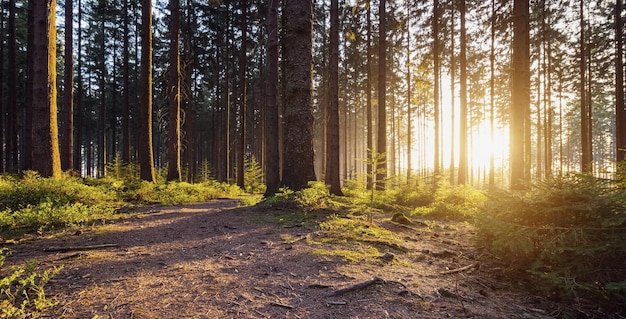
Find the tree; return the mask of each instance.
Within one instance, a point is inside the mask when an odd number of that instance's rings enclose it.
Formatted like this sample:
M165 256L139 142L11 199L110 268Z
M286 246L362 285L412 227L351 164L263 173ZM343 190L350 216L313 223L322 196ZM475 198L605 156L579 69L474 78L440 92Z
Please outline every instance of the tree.
M513 16L514 32L512 62L511 89L511 97L512 103L509 116L510 136L510 188L516 190L522 189L527 178L525 171L526 163L525 146L528 142L525 138L526 126L530 124L526 122L526 115L529 111L530 105L530 66L529 43L529 0L514 0Z
M169 66L168 73L169 77L168 94L168 145L167 150L168 166L167 181L181 181L181 131L180 100L181 96L180 83L180 5L179 0L169 0L170 12L170 29Z
M312 0L285 0L283 15L285 22L285 28L283 52L285 74L284 91L285 105L284 114L283 171L282 184L294 190L299 190L307 187L308 182L315 179L313 145L312 78Z
M268 197L276 193L280 185L280 172L279 139L278 135L279 131L278 112L278 45L278 0L269 0L267 23L267 43L266 98L265 102L266 152L265 170L266 186L265 196Z
M142 0L141 42L141 57L140 92L141 96L140 107L140 114L141 122L139 126L140 133L139 136L139 151L140 173L140 178L147 181L156 182L154 162L152 135L152 5L151 0Z
M587 77L586 73L587 67L586 55L587 49L585 34L584 1L580 0L580 9L579 13L580 27L580 53L579 67L580 73L580 115L581 119L580 123L581 127L581 171L588 173L592 172L593 166L592 147L591 134L592 130L591 125L591 109L587 99L587 90L586 83Z
M459 4L460 18L460 53L459 57L460 69L460 103L459 114L460 122L459 131L460 131L459 146L458 183L462 185L467 182L468 174L468 114L467 91L467 62L466 49L467 45L466 22L466 4L465 0L460 0Z
M330 31L329 64L329 100L326 117L327 128L326 133L326 156L325 181L330 187L331 194L339 195L343 195L341 190L339 168L339 113L338 109L339 99L339 85L338 70L339 48L339 19L338 0L331 0L330 15Z
M433 0L433 16L432 20L433 42L433 73L434 81L433 90L434 112L434 173L436 176L440 174L440 157L441 153L440 146L440 105L439 107L440 78L439 43L439 13L438 4L439 0Z
M17 111L17 82L16 41L16 5L15 0L9 0L8 34L7 43L8 56L7 75L7 91L8 95L7 100L8 106L6 135L7 137L6 144L7 172L18 172L18 159L17 128L16 124L18 120Z
M33 162L33 169L39 172L42 177L60 177L61 173L60 152L59 148L57 118L56 55L56 0L47 0L45 1L34 1L33 12L34 19L33 28L34 43L33 52L33 115L37 120L33 122L33 157L38 160Z
M615 11L615 27L616 49L615 65L616 73L615 87L616 95L615 101L616 105L616 161L624 161L626 158L626 107L624 99L624 89L623 40L623 22L622 18L623 6L623 0L616 0Z
M368 191L372 188L372 160L373 142L372 109L372 66L371 59L372 61L371 35L372 31L371 14L371 1L367 0L366 4L367 16L367 47L366 70L367 74L366 91L366 99L367 125L366 123L367 131L367 159L366 164L367 186Z
M241 20L241 44L239 58L239 139L239 152L237 152L237 160L236 164L237 170L237 184L242 190L245 186L244 173L245 167L244 167L246 147L246 142L247 100L247 28L247 1L243 0L240 0Z
M66 0L65 7L65 55L64 72L63 119L64 127L62 136L63 140L61 153L62 163L62 168L64 171L73 169L74 165L73 161L74 157L73 153L74 145L74 125L73 120L74 116L73 89L74 86L73 75L74 70L73 65L73 0Z
M376 169L376 189L381 190L385 190L385 183L384 181L387 177L387 172L386 168L387 164L386 149L387 149L386 140L386 71L387 73L386 56L387 45L386 38L386 0L380 0L379 7L379 29L378 66L379 70L378 79L378 125L377 148L377 152L381 154L381 158Z
M122 12L123 16L123 51L122 55L123 63L123 94L122 101L123 99L122 126L122 161L127 164L129 164L131 160L130 149L131 149L130 120L130 65L129 61L130 57L129 48L129 23L128 4L129 0L123 0L123 8Z

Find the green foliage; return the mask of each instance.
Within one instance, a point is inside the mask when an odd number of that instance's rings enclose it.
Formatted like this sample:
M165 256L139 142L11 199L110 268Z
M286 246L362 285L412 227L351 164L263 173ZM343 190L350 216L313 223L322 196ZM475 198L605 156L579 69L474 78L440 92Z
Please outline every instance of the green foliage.
M479 209L487 199L486 195L481 191L475 189L468 185L451 186L444 181L440 183L437 187L433 187L434 191L426 188L420 188L412 192L402 191L398 197L400 202L407 203L421 204L413 209L412 214L415 215L428 216L432 218L442 218L454 220L466 220L475 216Z
M36 262L32 261L20 267L12 267L8 269L4 269L4 261L9 252L6 248L0 248L0 306L1 312L0 317L5 318L13 318L38 317L41 312L46 309L55 305L56 303L46 298L44 288L51 278L52 279L63 267L54 267L46 270L40 273L36 272Z
M196 181L201 182L208 182L212 180L213 179L212 170L208 161L209 160L205 160L199 165L198 170L198 172L196 176Z
M273 195L265 200L265 205L278 206L288 206L307 209L318 209L337 208L340 204L334 200L329 191L329 187L322 182L316 181L308 182L308 187L297 192L285 187L281 188Z
M625 304L626 300L626 286L622 280L626 275L626 218L624 206L626 196L620 187L615 187L611 182L586 175L572 175L534 185L531 191L523 195L502 192L491 194L482 214L478 214L477 222L481 243L514 268L528 271L540 280L541 285L535 285L548 293L566 297L581 297L592 298L601 302Z
M263 169L255 158L251 157L252 158L247 159L245 164L244 179L245 189L247 193L261 194L265 192L266 188L264 182L264 178Z
M75 177L66 176L57 179L40 177L37 173L27 171L21 179L11 176L0 176L0 231L16 233L27 231L46 230L84 224L112 216L116 205L122 202L175 204L205 201L218 198L240 196L242 191L236 186L210 180L202 183L192 184L181 182L157 184L140 180L124 170L120 163L114 161L110 168L111 175L99 179L87 178L83 180Z

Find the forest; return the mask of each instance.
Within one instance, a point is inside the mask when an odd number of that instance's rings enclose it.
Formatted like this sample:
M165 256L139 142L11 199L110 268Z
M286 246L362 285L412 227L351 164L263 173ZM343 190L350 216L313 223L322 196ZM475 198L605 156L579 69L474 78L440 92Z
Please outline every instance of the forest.
M626 105L624 99L624 1L570 0L491 0L487 1L287 0L134 0L10 0L0 1L0 234L14 236L89 223L114 215L120 203L178 204L253 193L257 205L294 200L299 208L345 211L358 206L367 211L369 221L394 214L468 221L478 229L480 244L514 269L543 282L544 292L577 302L587 312L586 300L598 301L606 311L617 311L626 294L625 204Z

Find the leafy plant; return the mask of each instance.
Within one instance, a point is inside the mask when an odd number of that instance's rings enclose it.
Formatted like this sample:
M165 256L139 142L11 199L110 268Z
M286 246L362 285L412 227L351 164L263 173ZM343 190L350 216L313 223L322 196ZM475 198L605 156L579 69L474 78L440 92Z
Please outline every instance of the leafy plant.
M244 177L244 181L246 192L250 193L261 194L265 192L265 188L264 179L263 169L258 162L254 157L250 157L250 158L246 160L245 166Z
M36 262L32 261L20 267L12 267L8 269L4 269L4 261L9 252L6 248L0 248L0 289L0 308L2 312L0 317L5 318L14 318L37 317L44 310L55 305L54 301L47 299L44 288L51 278L52 279L63 267L54 267L46 270L40 273L36 272Z

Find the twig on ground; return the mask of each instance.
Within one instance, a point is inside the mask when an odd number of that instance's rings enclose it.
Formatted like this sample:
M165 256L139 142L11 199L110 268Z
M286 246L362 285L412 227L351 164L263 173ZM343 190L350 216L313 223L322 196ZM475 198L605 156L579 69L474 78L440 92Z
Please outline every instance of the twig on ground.
M117 244L102 244L100 245L95 245L79 246L57 247L52 247L44 248L45 253L46 252L62 252L73 251L88 250L92 250L106 248L119 247L119 245Z
M477 264L471 264L466 266L458 268L445 271L441 272L442 275L449 274L451 274L466 271L464 270L468 270L477 266Z
M290 305L276 302L270 302L270 305L275 306L276 306L289 309L294 309L295 307Z
M378 277L375 277L370 279L347 287L342 289L337 290L328 295L329 296L336 296L344 294L350 292L363 289L375 284L383 283L386 282L382 279Z

